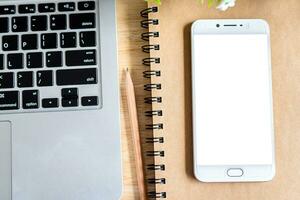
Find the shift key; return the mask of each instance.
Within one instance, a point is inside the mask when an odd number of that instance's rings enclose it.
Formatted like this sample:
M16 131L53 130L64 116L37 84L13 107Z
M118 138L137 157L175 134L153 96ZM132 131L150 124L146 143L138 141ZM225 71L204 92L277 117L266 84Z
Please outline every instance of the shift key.
M69 66L83 66L92 65L96 65L97 61L96 60L96 50L76 50L72 51L66 51L66 65Z
M19 109L19 92L17 91L7 91L3 92L0 92L0 111L9 110L14 110Z
M86 69L81 69L61 70L57 70L56 73L56 78L57 84L58 86L73 85L82 85L97 84L98 80L97 79L97 69L95 68L88 68Z

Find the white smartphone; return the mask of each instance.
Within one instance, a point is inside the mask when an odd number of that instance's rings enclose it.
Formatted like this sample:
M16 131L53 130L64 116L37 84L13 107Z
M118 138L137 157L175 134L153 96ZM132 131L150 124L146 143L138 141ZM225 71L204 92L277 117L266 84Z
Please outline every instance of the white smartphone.
M193 23L191 33L192 42L193 118L194 162L194 172L197 179L204 182L233 182L266 181L272 180L275 174L274 130L273 123L272 85L269 26L265 20L199 20Z

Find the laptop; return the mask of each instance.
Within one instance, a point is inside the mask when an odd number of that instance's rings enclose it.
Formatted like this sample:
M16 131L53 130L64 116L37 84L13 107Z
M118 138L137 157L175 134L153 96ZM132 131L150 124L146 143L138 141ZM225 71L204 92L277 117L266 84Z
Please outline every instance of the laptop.
M79 0L0 0L0 154L0 200L112 200L120 198L122 183L120 137L118 68L117 66L115 0L95 0L89 1Z

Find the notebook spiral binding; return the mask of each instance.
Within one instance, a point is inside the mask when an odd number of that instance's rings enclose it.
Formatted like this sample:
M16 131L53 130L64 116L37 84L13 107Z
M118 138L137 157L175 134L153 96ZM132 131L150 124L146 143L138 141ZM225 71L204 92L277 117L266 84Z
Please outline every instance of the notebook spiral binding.
M150 26L155 26L159 25L159 19L150 19L148 14L158 12L158 7L152 7L141 11L141 16L143 19L140 26L148 31L141 34L141 39L145 41L149 41L151 37L152 38L159 38L159 32L150 32L149 29ZM149 68L150 66L160 64L160 57L147 57L142 60L142 63L144 66ZM143 52L148 54L152 51L160 51L160 44L148 44L142 46L141 49ZM152 191L148 192L148 199L161 199L166 198L166 192L156 191ZM150 79L153 77L161 77L161 70L147 70L143 72L144 78ZM144 90L150 92L154 90L161 90L163 86L159 83L152 83L144 85ZM149 164L145 167L150 171L165 171L165 164ZM162 97L155 97L152 96L144 98L144 102L147 104L157 104L162 103ZM148 178L146 183L155 185L160 184L166 184L166 178L160 178L154 177L156 178ZM146 143L155 144L153 143L164 144L164 137L157 137L153 136L153 137L146 138ZM146 151L146 157L165 157L165 151ZM159 117L163 116L163 110L152 110L150 111L146 111L145 114L146 117L155 117L153 116ZM156 124L146 124L145 126L146 130L163 130L163 123L158 123Z

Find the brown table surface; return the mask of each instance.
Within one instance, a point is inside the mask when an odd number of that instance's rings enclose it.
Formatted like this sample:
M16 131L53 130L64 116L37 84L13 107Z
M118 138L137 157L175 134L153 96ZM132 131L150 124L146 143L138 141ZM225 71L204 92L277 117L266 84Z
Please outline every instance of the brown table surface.
M123 0L118 0L117 2L118 50L118 55L121 96L121 122L122 146L123 168L123 191L122 200L127 200L138 199L138 195L133 153L130 128L128 122L129 118L128 114L126 98L125 79L125 71L127 67L130 70L135 86L140 123L141 128L145 122L143 113L148 108L143 102L143 98L146 95L143 89L146 80L143 77L143 71L145 71L145 67L141 65L142 60L145 56L145 54L141 52L141 46L146 43L142 41L140 35L144 31L140 26L141 17L139 13L143 9L147 8L147 3L142 0L131 0L127 1Z

